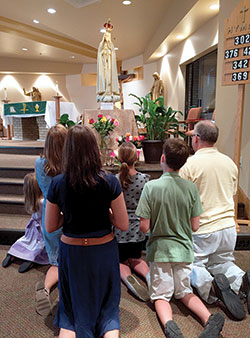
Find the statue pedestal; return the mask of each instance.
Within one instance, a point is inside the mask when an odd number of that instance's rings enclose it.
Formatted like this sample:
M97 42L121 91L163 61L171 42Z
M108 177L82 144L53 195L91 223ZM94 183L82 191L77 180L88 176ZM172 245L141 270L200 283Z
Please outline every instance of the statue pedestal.
M108 145L108 149L109 148L114 150L118 148L118 142L115 140L120 136L124 135L129 132L132 136L138 136L138 129L136 124L135 115L133 110L120 110L117 109L113 110L86 110L82 115L82 123L87 126L92 127L88 122L92 117L96 121L99 114L106 116L108 115L115 119L119 120L119 124L110 134L110 140ZM93 127L93 129L99 141L99 135Z
M103 110L113 110L114 108L114 103L112 102L100 102L100 109Z

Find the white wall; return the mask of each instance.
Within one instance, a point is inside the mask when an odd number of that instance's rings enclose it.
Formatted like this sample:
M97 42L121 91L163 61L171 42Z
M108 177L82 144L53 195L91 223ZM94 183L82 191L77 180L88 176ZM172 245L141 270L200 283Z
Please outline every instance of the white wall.
M96 101L96 87L94 86L85 86L83 87L81 83L81 74L77 74L79 75L70 75L66 76L66 85L72 102L74 102L80 114L86 109L97 109L98 105Z
M143 66L143 80L137 80L126 83L124 83L122 87L123 89L124 105L124 109L131 109L135 111L135 113L138 113L138 106L133 103L137 101L133 96L129 96L130 92L140 97L144 96L149 93L152 87L154 80L152 74L157 71L157 63L151 63ZM141 65L136 63L132 66L130 63L130 69L133 68L140 66Z
M30 101L32 97L25 96L23 92L23 88L25 88L27 92L31 91L33 86L37 87L40 91L42 95L42 100L47 100L51 101L55 99L52 97L56 95L56 82L58 82L59 94L63 96L61 100L64 101L71 101L70 96L67 90L66 86L65 75L49 75L27 74L12 74L10 75L0 74L0 100L4 99L4 88L7 88L7 93L8 99L12 102L21 102Z
M215 47L218 41L218 15L208 22L188 38L180 43L159 61L160 75L166 88L166 102L168 106L172 106L173 109L180 110L184 113L185 101L185 64L192 62L192 60L211 50L211 48Z

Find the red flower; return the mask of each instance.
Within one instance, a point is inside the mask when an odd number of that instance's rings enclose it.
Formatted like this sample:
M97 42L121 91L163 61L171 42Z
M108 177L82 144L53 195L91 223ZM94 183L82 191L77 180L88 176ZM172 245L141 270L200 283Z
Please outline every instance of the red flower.
M90 118L88 122L90 123L88 124L93 124L95 122L93 118L92 118L91 119Z
M102 119L104 117L102 116L104 115L100 114L99 113L98 118Z

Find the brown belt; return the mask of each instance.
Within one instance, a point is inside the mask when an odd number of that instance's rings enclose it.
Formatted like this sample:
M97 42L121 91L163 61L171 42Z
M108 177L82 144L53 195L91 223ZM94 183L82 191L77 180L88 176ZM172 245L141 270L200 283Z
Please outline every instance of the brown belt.
M88 246L95 245L99 245L104 244L109 242L114 239L114 234L112 233L110 233L102 237L96 238L77 238L69 237L63 234L62 233L61 240L62 242L67 244L74 245Z

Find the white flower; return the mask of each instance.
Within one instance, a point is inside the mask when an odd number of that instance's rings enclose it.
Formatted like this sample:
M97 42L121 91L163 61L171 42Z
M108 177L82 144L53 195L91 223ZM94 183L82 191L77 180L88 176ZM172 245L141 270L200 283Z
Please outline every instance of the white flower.
M130 134L129 139L131 142L133 139L133 138Z
M122 141L122 137L120 135L118 138L119 141Z

